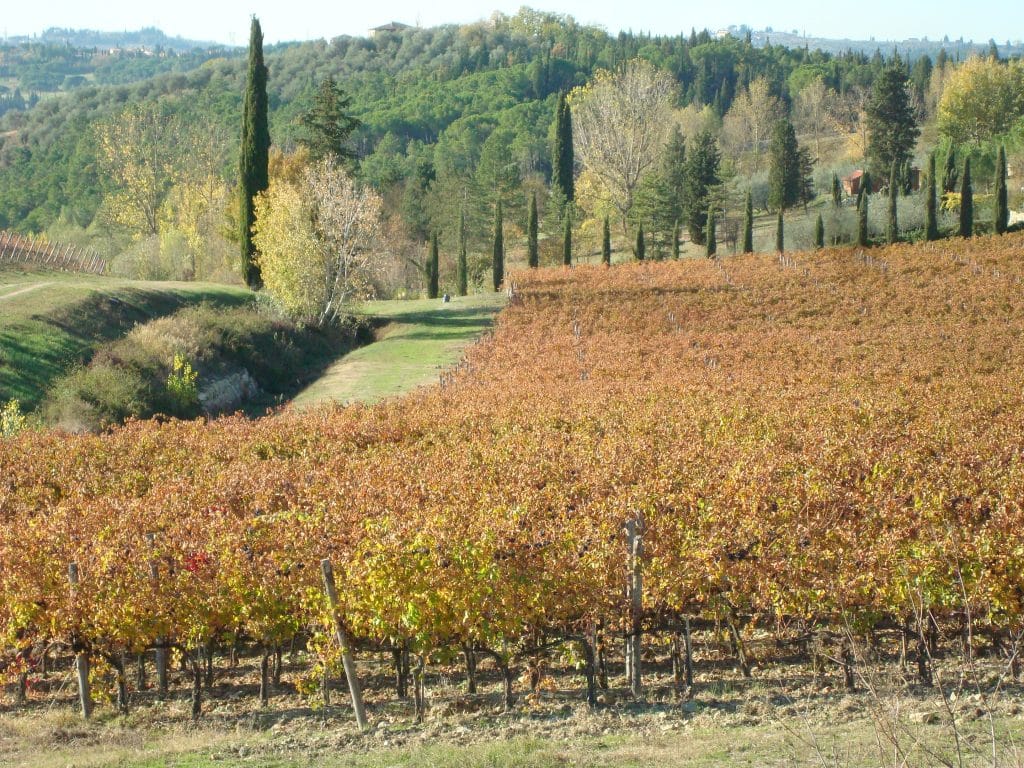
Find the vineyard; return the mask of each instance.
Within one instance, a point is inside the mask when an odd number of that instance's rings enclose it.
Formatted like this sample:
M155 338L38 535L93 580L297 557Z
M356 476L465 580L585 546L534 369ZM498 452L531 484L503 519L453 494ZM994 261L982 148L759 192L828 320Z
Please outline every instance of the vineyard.
M680 692L688 683L691 632L715 633L749 674L757 639L825 658L853 685L857 638L887 638L923 684L929 684L936 652L987 653L1014 672L1024 616L1024 305L1024 236L858 250L517 272L510 276L512 298L491 333L433 388L378 404L202 422L135 423L101 436L27 433L0 445L0 647L7 680L25 686L48 656L113 668L127 708L127 659L159 651L158 670L172 653L192 669L194 715L215 655L255 648L265 683L277 649L299 641L312 661L296 685L316 696L322 678L341 675L339 634L357 657L394 660L397 694L412 696L421 715L423 670L440 659L464 659L471 694L478 659L492 665L512 706L518 671L560 648L579 659L578 695L595 705L612 656L626 650L628 680L640 696L650 652L671 654ZM338 601L333 609L324 590L321 561L332 563Z
M42 237L30 236L26 237L9 231L0 231L0 263L27 264L46 267L58 270L102 274L106 271L106 261L89 249L82 249L77 246L49 241Z

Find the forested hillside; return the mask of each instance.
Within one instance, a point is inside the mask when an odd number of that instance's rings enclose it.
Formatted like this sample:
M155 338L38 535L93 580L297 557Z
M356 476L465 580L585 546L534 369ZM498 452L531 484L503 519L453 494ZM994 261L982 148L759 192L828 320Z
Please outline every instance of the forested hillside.
M514 235L522 229L531 192L540 196L542 242L561 231L561 219L546 208L557 94L585 84L598 72L640 57L676 81L672 120L688 140L704 129L715 137L721 150L722 207L740 206L743 192L753 190L755 207L766 207L767 169L760 165L773 120L790 115L803 143L813 143L817 191L824 192L833 170L848 171L862 161L867 141L865 110L875 83L887 66L903 66L920 120L933 124L941 93L955 62L943 54L906 61L882 52L835 55L807 49L754 44L753 39L693 32L672 37L609 33L566 17L527 10L472 24L268 47L271 137L275 146L288 152L302 135L299 118L312 104L318 83L332 75L351 99L347 109L361 122L350 138L362 178L383 193L391 233L421 245L432 232L440 232L443 251L454 249L459 220L464 215L470 250L485 248L496 195L501 198ZM211 276L225 271L235 231L233 198L244 74L241 57L207 59L190 72L165 72L129 85L88 85L4 118L0 142L0 227L47 232L70 241L85 240L137 276ZM115 127L136 123L177 125L158 174L145 192L150 213L143 217L122 209L131 203L112 166L109 148Z

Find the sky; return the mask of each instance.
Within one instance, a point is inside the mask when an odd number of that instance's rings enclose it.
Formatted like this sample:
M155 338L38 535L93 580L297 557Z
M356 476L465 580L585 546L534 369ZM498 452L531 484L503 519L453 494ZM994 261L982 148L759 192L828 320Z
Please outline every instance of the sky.
M628 30L667 34L745 24L755 29L795 30L817 37L888 40L918 37L939 40L945 35L983 43L993 37L1000 43L1024 39L1024 7L1019 0L977 0L967 3L933 0L716 0L712 2L624 2L620 0L539 0L528 5L536 9L572 15L578 22L602 26L611 33ZM247 43L249 16L259 16L267 43L366 34L369 29L392 20L424 26L471 22L489 17L494 9L513 15L524 3L520 0L456 0L442 3L419 0L381 0L359 3L312 0L177 0L152 4L143 0L46 0L42 2L10 2L0 16L1 31L8 35L30 35L51 27L84 28L115 32L154 26L171 35L237 45Z

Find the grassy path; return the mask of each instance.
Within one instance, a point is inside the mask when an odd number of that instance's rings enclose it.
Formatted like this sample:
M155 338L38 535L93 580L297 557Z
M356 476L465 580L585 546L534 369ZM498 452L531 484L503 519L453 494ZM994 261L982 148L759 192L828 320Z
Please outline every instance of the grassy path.
M500 293L453 298L450 303L434 300L379 301L363 304L360 313L388 323L381 329L377 342L353 351L329 368L325 375L292 401L299 408L329 400L374 402L437 381L438 371L458 361L464 349L492 324L494 315L505 304L505 295Z
M169 314L185 306L207 301L220 306L238 306L251 300L252 293L240 287L207 283L133 281L100 276L0 267L0 403L15 397L26 411L38 405L52 381L75 366L87 362L98 345L121 337L138 324Z

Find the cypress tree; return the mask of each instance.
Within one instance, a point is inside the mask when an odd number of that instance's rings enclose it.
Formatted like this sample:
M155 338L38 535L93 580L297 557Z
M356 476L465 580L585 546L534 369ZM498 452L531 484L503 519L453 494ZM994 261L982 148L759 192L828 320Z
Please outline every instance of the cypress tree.
M752 196L749 190L746 195L742 251L744 253L753 253L753 215Z
M713 258L717 251L716 225L715 220L715 212L714 205L708 209L706 224L706 257Z
M505 254L503 240L503 217L501 200L499 199L496 206L493 243L492 260L493 286L495 293L499 290L504 278L504 262Z
M939 236L937 220L936 160L934 151L929 155L928 176L928 189L926 195L926 241L932 241L937 240Z
M531 198L529 213L527 232L528 242L528 266L536 269L539 265L538 226L538 220L536 194L534 193Z
M427 295L428 299L436 299L439 295L439 251L438 236L436 232L432 234L431 240L429 256L426 268L427 286Z
M563 234L563 266L571 266L572 262L572 224L571 217L567 211L564 221Z
M896 243L898 238L897 203L899 191L898 188L898 181L897 164L893 162L890 172L887 227L887 242L890 244Z
M838 174L833 173L832 178L832 185L831 189L833 206L837 208L841 207L842 201L842 186Z
M777 221L776 242L776 251L780 253L784 252L784 220L783 211L780 209L778 213Z
M956 191L959 179L956 163L955 152L951 146L946 156L943 181L943 193L952 193Z
M636 239L635 252L637 260L642 261L645 259L645 243L642 225L639 225Z
M466 236L465 214L464 210L460 211L457 271L457 294L465 297L468 293L468 272L467 259Z
M239 176L240 212L240 239L242 275L249 288L259 288L262 282L259 267L255 260L256 251L253 241L252 229L255 222L254 197L268 188L269 182L269 156L270 138L268 124L267 71L263 57L263 36L258 19L254 16L252 20L248 59L248 73L246 90L244 96Z
M556 111L555 137L552 156L552 187L559 190L564 200L571 203L574 199L574 155L571 111L566 100L566 96L563 91L559 96Z
M609 216L605 216L603 224L602 243L602 262L606 265L610 266L611 262L611 237Z
M677 219L673 227L672 236L672 258L677 261L680 257L680 225Z
M860 247L867 247L869 244L868 229L868 214L869 196L865 194L861 198L858 207L858 223L857 242Z
M962 179L961 194L960 217L959 235L965 238L969 238L973 236L973 220L974 216L973 205L973 193L970 166L970 157L965 159Z
M815 247L819 249L824 247L825 236L823 219L821 213L819 213L816 220L815 224L814 237Z
M770 209L784 209L794 206L801 198L803 177L802 173L800 151L794 128L787 119L781 119L775 125L769 147L770 164L769 173L769 189L768 204Z
M1007 184L1007 167L1005 147L1001 145L998 151L997 157L995 191L995 215L994 226L996 234L1003 234L1007 231L1009 220L1009 214Z

